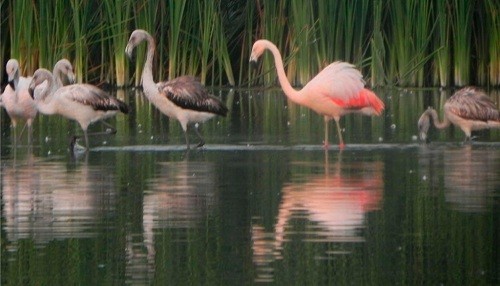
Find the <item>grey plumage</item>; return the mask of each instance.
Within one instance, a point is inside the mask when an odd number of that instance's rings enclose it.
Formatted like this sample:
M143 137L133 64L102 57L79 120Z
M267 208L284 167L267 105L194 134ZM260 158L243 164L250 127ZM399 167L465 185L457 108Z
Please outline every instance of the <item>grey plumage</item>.
M206 89L195 77L189 76L181 76L170 81L158 83L158 88L160 93L165 95L168 99L176 105L184 109L189 109L197 111L208 112L224 116L226 116L228 110L222 102L217 98L210 95Z

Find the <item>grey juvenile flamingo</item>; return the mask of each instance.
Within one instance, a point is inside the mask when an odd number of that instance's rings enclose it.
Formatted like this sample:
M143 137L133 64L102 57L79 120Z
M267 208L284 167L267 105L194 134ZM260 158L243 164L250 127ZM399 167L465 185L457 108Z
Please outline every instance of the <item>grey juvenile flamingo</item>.
M465 135L465 141L471 140L471 131L492 128L500 128L500 113L494 102L481 90L473 87L464 87L453 94L444 104L444 118L442 122L439 120L437 112L430 106L421 116L418 121L419 136L421 140L426 141L428 132L430 125L430 117L434 124L437 129L443 129L453 124L461 128Z
M123 113L128 113L128 106L123 102L111 96L95 86L88 84L75 84L62 87L55 91L52 89L54 82L52 75L47 69L38 69L34 74L29 87L31 95L33 96L33 90L45 81L47 81L47 88L40 94L34 98L38 111L46 115L58 114L70 119L77 121L80 125L84 133L85 141L87 151L89 148L89 144L87 131L89 124L114 116L119 110Z
M147 57L142 74L142 82L144 93L148 100L164 114L179 121L184 132L188 150L189 148L189 140L187 132L189 125L194 125L194 129L200 140L198 147L204 146L204 141L197 129L197 123L202 123L212 118L217 115L225 116L228 110L224 104L217 98L210 95L206 89L196 78L189 76L182 76L169 81L163 82L155 83L153 79L152 68L155 49L155 42L152 36L148 32L139 29L134 31L131 35L125 50L127 55L131 57L134 48L145 40L148 44Z
M365 83L360 72L350 63L342 62L334 62L326 67L304 86L304 88L298 91L293 88L287 78L284 70L282 58L278 49L271 41L261 39L255 42L253 46L250 58L250 62L257 62L258 58L263 54L265 50L270 50L274 58L279 81L282 88L285 94L289 99L297 104L307 107L324 116L325 126L325 133L324 146L328 149L328 121L333 118L336 122L339 139L339 147L344 149L344 144L339 123L340 117L349 113L360 113L366 115L380 115L384 108L384 103L371 91L363 87Z

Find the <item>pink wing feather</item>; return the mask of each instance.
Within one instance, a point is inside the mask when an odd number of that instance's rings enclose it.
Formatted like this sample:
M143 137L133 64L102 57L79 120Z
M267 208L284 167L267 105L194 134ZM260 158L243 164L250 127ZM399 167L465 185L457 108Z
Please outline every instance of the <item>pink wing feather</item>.
M346 62L334 62L325 68L304 87L309 92L320 94L333 101L338 105L344 108L361 108L370 106L374 108L376 114L380 114L384 107L384 103L371 91L364 88L365 82L360 71L356 69L354 65Z

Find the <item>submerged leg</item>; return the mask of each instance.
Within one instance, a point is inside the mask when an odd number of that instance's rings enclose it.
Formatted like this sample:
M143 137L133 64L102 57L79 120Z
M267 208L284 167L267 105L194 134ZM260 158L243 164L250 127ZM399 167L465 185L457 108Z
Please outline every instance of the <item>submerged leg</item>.
M335 118L335 120L337 128L339 140L339 147L341 150L344 149L345 145L342 137L341 130L339 122L339 119Z
M85 139L86 149L88 151L90 147L88 138L87 130L83 130L84 132Z
M205 142L199 132L198 128L198 124L195 124L194 127L195 132L198 137L200 141L197 146L197 147L201 147L205 145Z
M188 132L188 128L187 125L185 129L183 129L185 137L186 145L188 150L190 149L189 140Z
M117 132L116 128L114 127L110 124L103 120L101 121L104 126L108 128L109 129L104 132L107 134L116 134Z

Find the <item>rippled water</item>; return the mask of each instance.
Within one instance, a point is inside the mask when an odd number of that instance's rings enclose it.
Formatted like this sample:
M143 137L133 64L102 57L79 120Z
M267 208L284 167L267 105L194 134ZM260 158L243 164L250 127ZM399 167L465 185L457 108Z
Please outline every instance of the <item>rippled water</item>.
M347 148L342 152L333 144L327 153L322 149L323 119L307 110L287 103L279 91L222 91L215 91L231 108L230 116L208 122L201 128L208 145L186 153L182 131L176 122L170 122L153 108L135 91L118 95L131 104L133 112L127 116L119 116L110 122L118 128L117 135L91 137L92 151L72 157L67 150L68 138L79 129L64 119L40 117L36 121L34 147L27 147L22 138L19 146L12 146L8 121L2 111L1 181L2 193L2 285L125 285L159 285L198 284L234 285L264 283L304 285L345 284L444 284L453 285L500 284L500 250L500 131L479 132L473 145L462 144L463 134L457 129L431 133L433 143L425 145L414 140L417 118L427 105L441 106L449 94L433 91L418 92L394 90L379 91L387 106L385 116L373 119L350 115L342 121ZM336 141L333 123L330 129L332 143ZM92 130L101 131L97 124Z

